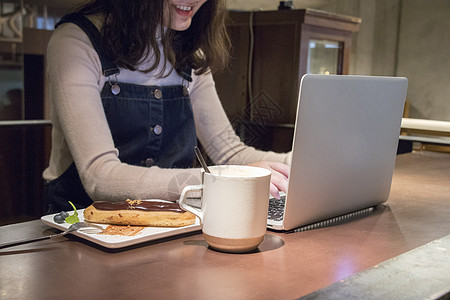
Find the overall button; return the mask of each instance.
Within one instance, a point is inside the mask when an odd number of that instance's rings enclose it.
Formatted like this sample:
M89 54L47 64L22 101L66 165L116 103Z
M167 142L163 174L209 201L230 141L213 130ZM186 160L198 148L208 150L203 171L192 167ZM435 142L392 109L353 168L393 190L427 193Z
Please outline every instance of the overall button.
M114 95L118 95L119 94L121 90L119 85L115 84L111 86L111 91Z
M155 98L157 99L161 99L162 97L162 91L158 89L155 89L153 93Z
M141 159L140 166L145 167L149 167L153 166L154 162L154 159L150 158L146 158L148 159L142 160Z
M159 135L162 133L162 126L160 125L156 125L150 129L152 130L154 134Z
M190 95L189 94L189 88L185 86L183 86L183 91L182 91L184 96Z
M153 166L154 162L154 159L150 158L147 158L145 161L145 165L146 167L150 167Z

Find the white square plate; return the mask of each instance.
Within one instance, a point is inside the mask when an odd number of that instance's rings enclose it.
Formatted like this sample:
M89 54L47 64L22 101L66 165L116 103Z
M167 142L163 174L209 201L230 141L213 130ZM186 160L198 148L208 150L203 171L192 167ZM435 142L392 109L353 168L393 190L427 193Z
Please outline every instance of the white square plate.
M87 229L85 233L81 230L71 233L72 234L107 248L120 248L163 238L185 233L201 230L200 220L196 217L196 222L192 225L181 227L146 227L134 236L108 235L93 233ZM47 225L63 231L71 225L67 223L59 224L53 221L53 219L56 214L41 216L41 221ZM84 209L77 210L80 221L84 221L83 213ZM108 226L107 224L97 224L104 228ZM67 211L71 216L74 212L72 211Z

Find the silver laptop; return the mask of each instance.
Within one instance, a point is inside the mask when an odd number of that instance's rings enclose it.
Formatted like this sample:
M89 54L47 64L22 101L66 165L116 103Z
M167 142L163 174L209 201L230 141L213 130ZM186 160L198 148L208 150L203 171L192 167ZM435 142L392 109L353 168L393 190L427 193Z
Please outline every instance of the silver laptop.
M290 230L304 226L311 226L318 222L363 211L386 201L389 196L407 88L407 79L398 77L355 76L351 75L315 75L307 74L301 80L297 113L292 152L292 158L288 189L282 210L282 215L268 220L268 228L279 230Z

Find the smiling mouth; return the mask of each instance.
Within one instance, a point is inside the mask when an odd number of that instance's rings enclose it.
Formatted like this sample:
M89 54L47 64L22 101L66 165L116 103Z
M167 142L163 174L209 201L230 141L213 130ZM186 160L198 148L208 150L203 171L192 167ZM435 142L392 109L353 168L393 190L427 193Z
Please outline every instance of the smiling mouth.
M186 18L191 18L194 11L192 6L180 5L174 5L175 9L175 12L180 16Z
M176 13L181 16L184 17L188 17L188 18L192 17L193 12L193 8L192 6L180 5L174 5Z

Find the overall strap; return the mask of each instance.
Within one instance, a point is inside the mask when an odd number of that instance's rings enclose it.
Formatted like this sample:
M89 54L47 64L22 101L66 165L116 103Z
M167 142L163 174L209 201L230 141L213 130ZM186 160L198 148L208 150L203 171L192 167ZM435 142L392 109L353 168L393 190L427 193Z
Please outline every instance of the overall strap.
M189 66L187 66L182 69L184 70L181 70L180 74L183 78L189 82L192 82L192 76L191 78L192 68Z
M72 13L64 16L55 26L55 28L64 23L73 23L82 29L86 33L90 40L100 59L104 76L109 76L120 73L119 69L116 64L107 58L106 53L103 46L101 33L93 23L86 17L80 13Z

